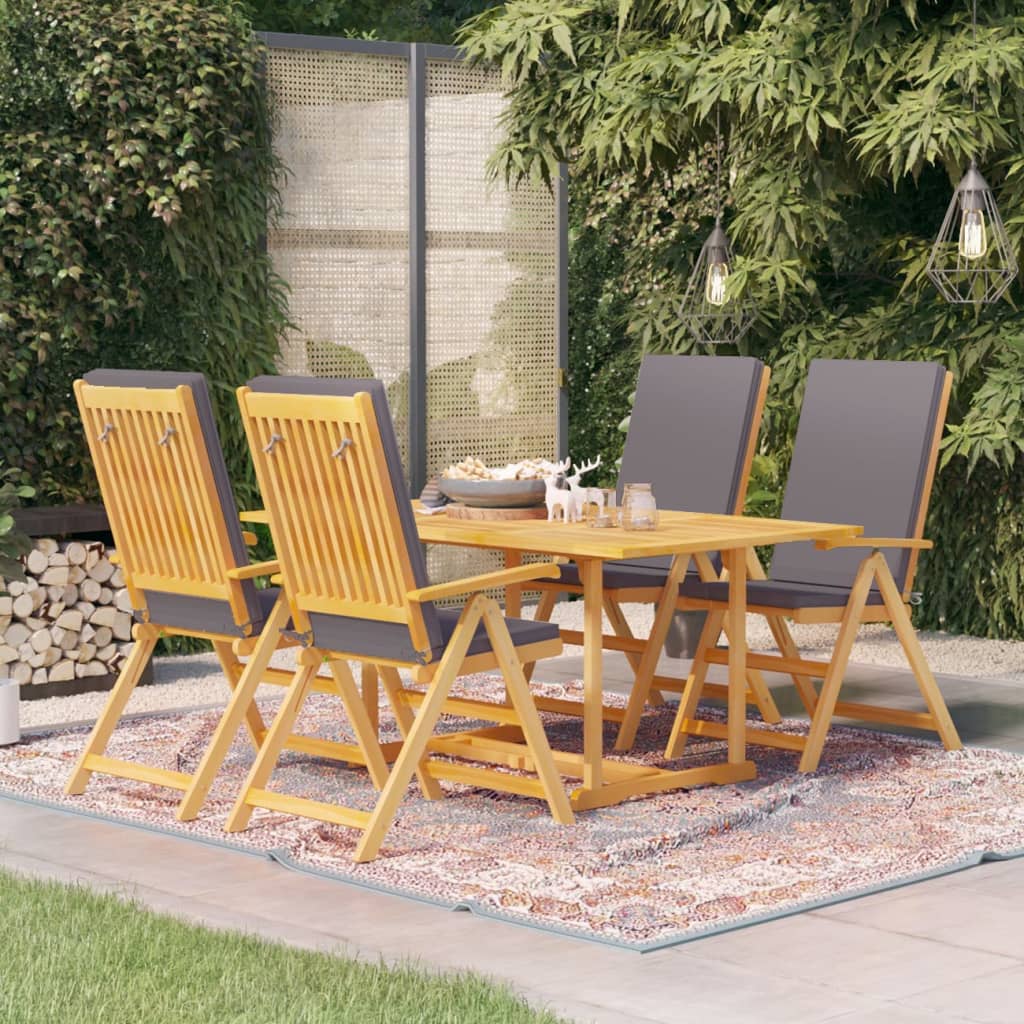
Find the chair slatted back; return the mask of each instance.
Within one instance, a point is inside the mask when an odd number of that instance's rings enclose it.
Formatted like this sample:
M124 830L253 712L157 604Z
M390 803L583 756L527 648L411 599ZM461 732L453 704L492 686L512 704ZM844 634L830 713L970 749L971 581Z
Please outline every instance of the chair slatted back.
M81 379L75 383L75 393L104 501L134 607L145 610L147 591L227 602L239 626L253 618L242 586L227 579L227 571L240 565L229 535L192 390L186 385L158 388L95 385Z
M425 651L431 647L420 607L406 596L418 585L401 522L396 491L391 480L372 398L366 391L350 396L281 394L255 391L245 386L238 391L243 418L297 628L308 629L311 615L339 616L346 619L407 625L415 649Z

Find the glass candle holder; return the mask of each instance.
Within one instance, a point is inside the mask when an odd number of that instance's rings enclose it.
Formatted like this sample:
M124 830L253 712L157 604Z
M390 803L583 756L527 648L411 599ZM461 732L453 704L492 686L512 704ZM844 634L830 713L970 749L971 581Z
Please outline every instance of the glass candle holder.
M654 530L658 524L658 512L651 485L647 483L633 483L625 486L621 512L621 526L627 530Z
M598 528L610 528L618 525L616 510L616 495L614 489L594 487L585 488L584 519L589 527Z

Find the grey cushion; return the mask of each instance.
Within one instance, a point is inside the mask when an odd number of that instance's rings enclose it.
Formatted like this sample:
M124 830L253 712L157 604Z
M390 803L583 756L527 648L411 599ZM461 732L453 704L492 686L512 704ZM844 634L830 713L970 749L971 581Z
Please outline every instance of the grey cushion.
M747 586L747 600L749 605L791 609L818 607L844 607L849 599L850 588L765 580L749 580ZM687 578L679 588L682 595L696 599L728 602L728 582L702 582L698 579ZM881 595L876 591L869 593L868 604L877 605L882 603Z
M657 566L636 565L624 562L609 562L604 565L603 576L604 589L609 590L628 588L632 589L645 588L663 588L667 574L667 569ZM581 586L581 581L578 566L574 563L563 565L558 585L567 584L573 586ZM698 578L696 573L691 569L688 575Z
M310 619L313 630L315 645L320 648L369 658L381 657L414 663L420 660L411 643L408 630L400 624L374 622L322 614L311 614ZM526 620L506 618L514 645L519 646L558 638L560 634L556 624ZM458 609L438 609L436 613L440 631L440 641L432 650L432 661L440 659L462 612ZM481 621L467 650L469 655L490 651L491 645L484 626Z
M369 393L373 402L391 483L395 493L408 558L418 587L429 585L424 553L420 541L384 386L380 381L372 379L297 377L293 376L261 376L250 381L248 385L255 392L349 397L362 392ZM388 624L365 620L341 620L360 623L360 628L367 631L366 643L375 648L379 656L400 657L396 654L386 655L386 648L403 649L402 659L412 648L408 630L402 625L397 628L400 638L396 639L395 630L386 628ZM425 602L422 606L424 621L431 648L443 647L441 627L433 603Z
M786 519L863 525L866 536L910 537L913 532L921 503L946 370L935 363L886 361L814 360L810 366L781 515ZM809 543L779 545L774 552L770 575L773 580L848 588L867 550L850 549L822 552ZM904 586L910 555L905 548L884 551L899 588Z
M206 379L201 373L188 372L97 369L86 374L84 378L87 384L104 387L146 388L163 390L186 386L191 389L204 440L221 512L226 524L229 543L237 567L249 564L248 552L239 523L238 510L219 439ZM183 621L172 620L177 610L184 610L186 605L172 601L159 604L163 618L157 620L163 625L181 628L206 628L188 624L195 620L191 612L186 612ZM242 581L241 585L251 622L255 624L262 621L263 608L258 591L252 581ZM208 631L228 634L239 633L232 619L230 627ZM192 598L187 595L176 595L183 601L209 600ZM148 599L160 601L159 595L150 591ZM223 607L231 618L229 606L225 603ZM209 605L221 605L216 601L209 601ZM222 625L224 621L218 617L216 621Z
M231 636L242 636L242 631L235 624L230 605L225 601L164 592L146 591L145 594L150 622L160 626L172 626L177 628ZM258 613L252 621L252 635L256 635L262 628L271 611L279 593L279 588L255 590Z
M620 502L625 483L651 482L658 508L720 514L732 514L744 482L745 459L764 368L762 361L751 357L646 355L641 366L618 483ZM607 586L645 586L643 580L628 571L635 567L668 569L670 557L653 557L605 564ZM575 565L564 567L561 580L575 584L580 583Z

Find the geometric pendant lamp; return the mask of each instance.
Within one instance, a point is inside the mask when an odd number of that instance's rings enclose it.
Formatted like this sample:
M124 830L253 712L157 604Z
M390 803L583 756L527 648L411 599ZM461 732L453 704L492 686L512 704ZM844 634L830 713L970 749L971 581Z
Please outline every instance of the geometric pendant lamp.
M948 302L958 304L979 304L995 302L1002 296L1018 272L1017 262L990 187L973 160L954 193L937 238L932 248L926 270L929 277ZM977 0L972 0L972 60L973 65L972 115L977 112Z
M756 320L756 307L749 298L730 294L730 276L735 263L731 244L718 216L712 231L704 243L690 276L680 310L680 318L697 342L711 345L738 342Z
M960 304L995 302L1001 297L1018 273L1018 265L990 187L972 159L971 165L955 191L927 265L927 274L948 302Z
M698 343L713 345L738 342L756 320L756 307L748 297L734 295L729 278L734 267L734 253L729 239L721 224L721 136L718 110L716 110L716 221L712 231L704 243L690 276L679 312L680 319Z

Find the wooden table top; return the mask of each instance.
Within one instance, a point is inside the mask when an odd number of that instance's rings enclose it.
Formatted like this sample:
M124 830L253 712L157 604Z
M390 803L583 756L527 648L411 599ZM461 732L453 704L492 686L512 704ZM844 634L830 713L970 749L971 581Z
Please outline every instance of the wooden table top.
M442 513L428 516L417 511L416 520L421 540L425 542L609 560L626 560L645 557L704 552L824 539L839 540L860 536L864 528L854 525L805 522L738 516L659 510L659 527L650 531L627 531L620 528L592 528L583 523L550 522L539 520L481 521L454 519Z

